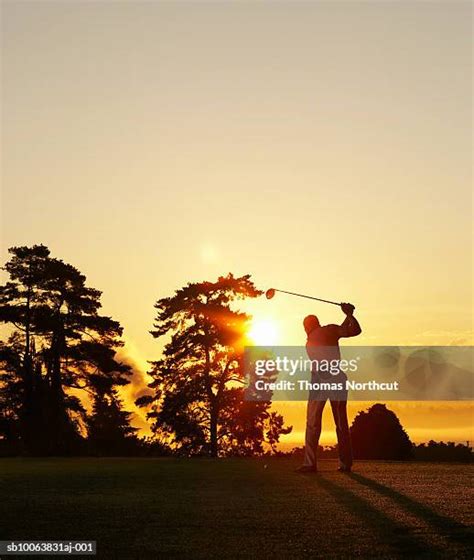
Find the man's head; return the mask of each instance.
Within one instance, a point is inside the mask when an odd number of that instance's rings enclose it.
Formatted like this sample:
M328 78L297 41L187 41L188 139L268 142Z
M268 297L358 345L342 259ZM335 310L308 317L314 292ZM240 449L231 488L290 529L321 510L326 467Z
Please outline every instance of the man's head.
M320 324L318 318L314 315L309 315L304 319L303 324L304 328L307 335L308 335L315 329L320 327Z

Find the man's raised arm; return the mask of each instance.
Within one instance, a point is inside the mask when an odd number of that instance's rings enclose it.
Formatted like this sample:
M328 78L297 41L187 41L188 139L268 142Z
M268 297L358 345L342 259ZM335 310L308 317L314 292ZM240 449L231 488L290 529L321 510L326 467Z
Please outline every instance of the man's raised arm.
M353 337L359 335L362 331L359 323L353 315L355 308L352 304L348 303L342 303L341 306L342 311L346 314L346 318L339 328L339 337Z

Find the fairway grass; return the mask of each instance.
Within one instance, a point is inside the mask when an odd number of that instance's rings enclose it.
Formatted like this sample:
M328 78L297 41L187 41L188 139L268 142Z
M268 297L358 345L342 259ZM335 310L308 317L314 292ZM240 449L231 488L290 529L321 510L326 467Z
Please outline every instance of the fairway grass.
M4 459L0 460L0 487L1 505L0 540L97 540L98 559L225 558L473 558L473 525L472 466L443 464L358 462L353 475L338 474L334 461L321 461L319 475L298 475L292 471L297 465L292 459Z

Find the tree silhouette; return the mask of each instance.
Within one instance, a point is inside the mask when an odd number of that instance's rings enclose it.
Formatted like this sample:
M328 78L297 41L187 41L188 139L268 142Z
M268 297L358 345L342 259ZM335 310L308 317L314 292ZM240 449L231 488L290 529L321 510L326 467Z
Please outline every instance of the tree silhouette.
M424 443L414 446L414 456L416 460L425 461L454 462L472 462L473 456L472 448L468 445L451 442L437 442L430 440L427 445Z
M244 455L262 452L265 438L274 447L281 433L287 433L292 428L284 428L281 416L269 411L270 402L250 402L244 400L242 354L249 315L231 309L230 304L236 300L261 295L248 275L237 278L230 274L213 282L192 283L177 291L173 297L160 299L156 304L157 316L151 334L156 338L167 335L171 337L164 349L163 358L152 363L150 374L154 379L150 386L155 391L153 396L146 396L137 400L138 405L151 407L148 415L154 422L152 427L155 432L166 437L182 454L239 454Z
M357 414L351 427L351 434L354 457L358 459L406 460L412 458L412 444L395 413L391 411L383 404L373 404L366 412L362 411Z
M17 374L22 368L20 354L18 347L18 336L12 335L9 340L9 344L0 341L0 456L4 454L20 454L22 451L22 445L19 414L22 404L20 396L21 392L21 380Z
M73 266L51 257L48 248L42 245L30 247L13 247L9 251L12 256L4 268L9 275L9 281L0 287L0 322L9 326L13 333L8 342L3 345L9 350L3 352L0 388L4 399L11 399L14 393L19 401L13 406L17 420L23 446L28 453L53 454L69 453L78 442L85 415L81 400L70 390L90 391L94 380L101 379L110 388L128 382L129 366L118 362L115 357L116 350L124 343L120 340L122 329L117 321L99 314L101 292L86 286L86 278Z
M97 455L119 456L132 454L137 451L138 441L136 437L137 429L130 426L131 413L122 409L123 404L116 389L111 389L105 384L95 382L94 387L93 407L92 412L87 419L88 442L90 452Z

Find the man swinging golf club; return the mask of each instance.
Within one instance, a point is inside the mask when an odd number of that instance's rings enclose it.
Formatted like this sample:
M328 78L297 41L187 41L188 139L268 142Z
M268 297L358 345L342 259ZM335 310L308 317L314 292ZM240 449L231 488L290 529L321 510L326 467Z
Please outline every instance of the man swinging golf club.
M326 400L330 400L333 415L336 427L340 465L338 471L350 473L352 465L352 450L347 415L347 389L331 392L318 391L310 393L307 408L307 417L305 441L305 452L302 466L296 470L301 473L317 472L317 453L322 423L322 415ZM307 337L306 349L310 360L340 360L339 338L352 337L361 334L361 327L353 315L355 308L351 303L342 303L340 306L346 317L341 325L330 324L322 327L316 315L309 315L304 319L303 324ZM331 374L325 374L312 370L312 382L326 382L335 380ZM346 376L341 370L337 375L337 381L345 384Z
M347 416L347 391L345 387L346 376L340 369L335 376L333 373L325 374L313 368L312 375L312 383L342 382L344 389L335 391L315 390L310 392L307 408L307 418L305 440L305 451L303 463L296 471L302 473L317 472L317 452L321 430L323 412L326 401L330 400L333 415L336 427L340 465L339 471L349 473L352 467L352 449ZM324 360L329 362L333 360L340 361L339 339L359 335L362 331L357 319L353 315L355 308L351 303L341 303L293 292L271 288L267 290L265 294L267 299L273 299L276 292L283 293L339 306L345 314L346 318L341 325L330 324L322 327L316 315L309 315L304 319L303 324L307 337L306 350L310 359L315 364Z

